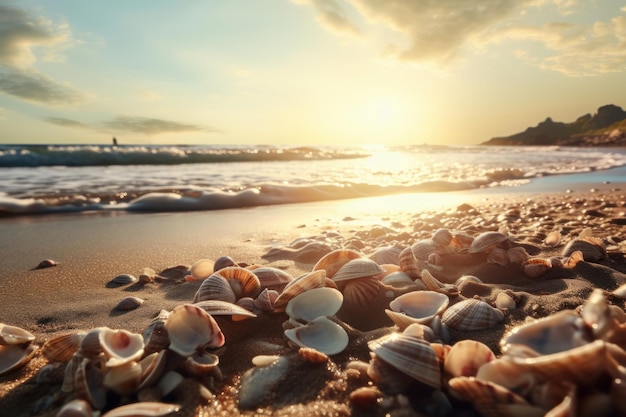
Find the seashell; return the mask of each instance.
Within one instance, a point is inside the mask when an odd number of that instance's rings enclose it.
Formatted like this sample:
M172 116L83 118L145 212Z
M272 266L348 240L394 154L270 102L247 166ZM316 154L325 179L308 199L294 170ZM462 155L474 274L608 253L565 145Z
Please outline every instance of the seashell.
M223 277L213 273L211 276L202 281L200 286L193 297L193 303L208 300L219 300L231 303L235 302L237 298L228 281Z
M408 247L400 253L398 261L401 271L405 272L409 277L413 279L418 279L420 276L422 268L423 269L420 263L416 258L412 251L411 247Z
M144 341L144 354L147 355L166 349L169 345L169 339L167 331L165 328L165 322L170 313L166 310L161 310L158 315L152 321L143 331L142 334Z
M571 241L565 246L562 252L562 256L567 257L576 251L581 251L585 261L592 262L596 262L607 258L607 254L605 246L602 240L591 237L582 238L578 238Z
M223 346L225 341L223 333L213 318L203 309L194 305L184 304L173 309L165 323L165 328L169 334L170 344L169 349L183 356L190 356L196 352L206 347L219 347Z
M552 263L549 259L539 258L530 258L522 264L522 268L524 273L527 277L535 279L539 278L547 273L552 267Z
M138 362L130 361L118 366L113 367L108 369L104 375L103 384L104 386L121 395L126 395L134 393L140 384L142 377L142 367Z
M153 269L148 267L144 267L142 270L141 274L139 274L138 281L139 282L144 284L154 282L155 278L157 277L157 273Z
M324 288L316 288L302 293L293 298L289 301L285 310L286 314L291 318L298 321L310 322L319 317L334 316L339 310L343 302L343 296L341 292L332 288L322 287Z
M511 248L506 251L509 261L513 263L521 264L526 261L530 258L530 256L524 247L520 246L516 246Z
M157 402L151 402L142 401L120 406L109 411L102 415L102 417L160 417L165 416L180 410L181 406L176 404L172 404Z
M444 294L432 291L412 291L399 296L390 302L390 310L386 308L385 312L390 319L402 330L406 329L410 324L416 323L428 325L432 321L435 316L439 315L445 310L449 303L449 298Z
M464 232L454 232L452 240L451 245L455 250L457 252L467 252L469 249L474 239L474 237Z
M69 333L65 333L53 336L44 343L41 348L41 353L51 362L68 362L71 358L78 350L80 347L82 340L86 334L86 332L71 332Z
M452 284L443 283L438 280L425 268L421 273L421 280L426 286L428 290L433 291L439 292L443 293L447 295L455 295L459 293L458 287L456 285Z
M82 399L90 403L92 407L98 410L102 410L106 404L106 391L103 384L104 376L101 367L98 366L98 362L87 359L82 359L78 365L74 377L74 391L78 399Z
M29 332L19 327L0 323L0 345L15 345L24 344L32 342L35 338L35 336Z
M120 366L138 359L144 354L144 347L143 336L123 329L114 330L109 328L102 328L98 335L101 347L109 360L105 363L107 367L113 367Z
M479 284L483 284L483 281L478 278L478 277L471 275L463 275L456 280L454 284L456 286L459 288L466 283L470 282Z
M34 269L42 269L58 266L58 262L55 261L51 259L44 259L46 260L42 260Z
M138 278L133 275L129 274L120 274L113 278L109 283L111 285L116 286L120 286L134 283L138 282Z
M240 305L219 300L205 300L192 304L203 309L212 316L232 316L233 320L237 321L246 318L250 318L257 317L257 315Z
M379 401L382 397L382 393L375 387L366 386L358 388L351 392L349 396L350 403L364 409L374 409L378 405Z
M574 268L579 262L583 262L584 261L584 257L582 251L578 250L573 252L572 252L570 256L566 258L564 258L562 262L562 266L566 268Z
M437 252L441 249L432 239L423 239L425 240L420 240L414 243L410 246L411 251L416 259L422 261L427 261L430 254Z
M212 373L219 363L219 357L215 354L208 352L204 351L204 352L197 353L188 357L187 358L184 363L184 369L188 371L191 375L200 377L208 375Z
M252 358L252 363L257 367L262 367L271 365L271 364L280 359L280 355L257 355Z
M254 269L254 273L258 278L261 285L261 288L265 288L273 290L280 291L290 282L294 279L292 276L284 271L278 268L270 267L261 267Z
M492 360L479 367L475 376L478 379L491 382L497 384L525 397L537 384L541 378L535 374L527 372L520 372L519 366L505 356Z
M295 344L301 347L313 348L328 355L333 355L342 352L348 345L349 337L345 330L340 326L326 317L321 316L316 318L305 325L290 329L284 331L286 337Z
M251 297L253 298L257 296L261 290L261 285L259 280L253 272L245 268L234 266L226 267L219 270L214 274L222 277L226 279L236 297L236 299L244 297Z
M479 234L476 238L474 238L469 249L469 253L476 253L485 252L499 245L510 238L506 235L500 232L491 231Z
M373 277L354 279L345 282L342 286L342 292L346 303L364 307L380 293L381 286L379 280Z
M285 309L289 300L301 293L314 288L325 287L326 274L325 270L317 270L302 275L293 280L288 284L285 287L278 297L275 299L274 304L275 311L279 312Z
M229 267L238 267L239 265L229 256L222 256L218 258L217 258L213 265L214 272L216 272L222 269Z
M462 340L455 343L446 355L444 365L444 369L447 374L453 377L464 376L476 376L479 368L485 364L494 360L496 356L491 349L483 343L475 340Z
M4 375L22 367L28 363L34 356L38 349L37 345L30 344L27 346L11 344L12 345L0 345L0 375Z
M413 280L406 272L402 271L397 271L399 272L394 272L387 275L381 280L384 284L389 285L396 287L403 287L414 284Z
M329 360L329 356L326 354L315 349L308 347L301 347L297 352L299 357L303 359L307 362L317 364L327 363Z
M254 306L254 299L251 297L244 297L237 299L238 300L234 304L254 314L255 307ZM248 318L251 316L236 316L236 315L231 317L233 321L243 320Z
M326 254L319 259L313 267L312 271L324 270L327 277L332 278L343 265L352 260L361 258L363 256L358 252L351 249L336 249Z
M452 329L462 331L470 331L487 329L496 325L504 320L504 313L500 310L494 308L482 300L472 298L460 301L447 309L442 316L442 323Z
M190 266L189 271L191 276L193 281L201 281L209 277L215 272L214 268L215 262L209 259L199 259Z
M622 284L621 286L612 291L612 295L623 299L626 298L626 284Z
M596 339L604 339L615 331L614 319L609 308L609 305L603 290L596 288L592 292L582 307L581 316L584 322L591 330Z
M185 265L174 265L176 266L169 267L162 270L159 274L160 277L165 279L172 280L178 280L186 278L189 274L189 266Z
M496 297L495 304L497 308L502 310L506 309L511 310L516 308L516 303L514 299L507 292L503 291L498 293Z
M100 341L99 333L104 329L109 329L106 327L99 327L89 330L82 339L79 351L83 354L87 356L97 356L104 351L103 350Z
M544 239L544 244L549 247L554 247L558 245L561 241L562 237L561 232L560 230L555 230L549 233L548 233Z
M395 243L397 244L376 249L368 258L372 260L380 265L387 264L399 265L399 256L401 252L405 249L405 246Z
M254 300L254 305L255 309L262 311L269 312L274 312L274 304L279 295L278 291L266 288L261 291L261 292Z
M137 308L144 303L145 300L138 297L131 296L121 299L115 307L114 310L127 311L132 310Z
M36 376L35 380L38 385L58 385L62 384L64 377L64 371L67 364L67 360L66 362L52 362L45 365L38 370Z
M367 258L356 258L358 259L353 259L344 264L331 278L337 283L349 280L368 277L373 277L382 273L385 272L383 268L374 261Z
M441 388L441 375L440 364L438 360L437 355L429 343L424 340L401 333L392 333L390 334L368 342L368 347L377 357L398 370L423 383L437 389Z
M79 399L74 399L63 405L60 409L56 415L56 417L93 417L93 410L91 406L87 401Z
M144 357L139 363L141 367L141 381L137 389L139 390L156 384L166 368L167 360L166 361L167 354L167 350L160 350L162 351L152 353Z
M502 266L506 266L509 262L509 257L507 251L503 248L499 248L497 247L490 250L487 256L487 262L497 264Z
M447 246L451 244L453 239L453 235L448 229L440 228L435 231L430 239L437 245L443 247Z
M378 357L375 353L370 353L371 359L368 365L367 364L366 374L376 386L389 395L404 394L416 381L416 379Z

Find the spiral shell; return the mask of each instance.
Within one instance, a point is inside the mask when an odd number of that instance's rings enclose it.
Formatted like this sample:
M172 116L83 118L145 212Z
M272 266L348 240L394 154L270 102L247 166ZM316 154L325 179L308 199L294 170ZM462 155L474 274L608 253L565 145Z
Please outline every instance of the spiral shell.
M398 260L401 271L405 272L410 278L415 279L419 278L421 273L422 268L419 261L416 258L411 248L412 247L406 247L400 254Z
M261 290L261 284L257 276L250 270L236 266L221 268L215 274L226 279L237 299L244 297L256 297Z
M494 308L482 300L474 299L466 299L455 304L448 308L442 315L442 322L452 329L463 331L470 331L487 329L496 325L504 320L504 313L500 310Z

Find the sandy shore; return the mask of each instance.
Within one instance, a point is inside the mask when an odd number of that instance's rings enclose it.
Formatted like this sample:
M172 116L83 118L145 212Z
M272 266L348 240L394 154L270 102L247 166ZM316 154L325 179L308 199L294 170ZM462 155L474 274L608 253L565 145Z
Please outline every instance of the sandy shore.
M294 277L310 271L319 255L303 256L292 243L297 240L322 242L330 248L353 247L367 256L379 247L395 244L406 246L428 237L441 226L474 235L507 226L516 243L525 245L536 257L560 256L565 244L588 226L616 253L626 236L623 229L626 218L626 192L620 191L621 184L584 183L569 187L552 183L552 191L533 186L509 191L480 190L469 193L424 194L208 212L149 214L88 214L0 219L0 245L4 254L0 274L0 322L24 328L33 333L39 346L56 334L105 326L141 333L161 309L169 310L191 301L200 283L174 280L112 288L110 280L121 273L139 275L145 266L159 272L177 265L189 266L200 258L216 259L226 254L239 263L279 267ZM369 361L369 352L363 345L363 332L352 334L351 344L360 341L361 346L332 358L323 370L309 369L311 376L297 382L303 366L295 366L293 374L271 389L271 402L262 402L256 410L240 410L236 404L242 373L253 366L250 361L254 353L285 354L290 351L282 337L282 324L287 318L283 314L257 319L254 329L226 341L226 350L220 357L223 379L207 382L216 397L206 399L173 397L166 400L185 404L179 415L222 415L241 414L292 415L371 415L429 413L400 396L382 394L366 408L353 404L348 398L353 389L371 385L364 375L345 374L349 360ZM484 341L496 351L501 334L524 321L527 316L541 317L581 305L595 286L611 291L626 282L626 263L621 254L613 254L600 261L580 263L576 268L532 281L523 275L520 268L454 258L437 272L439 280L451 282L460 275L476 275L486 284L465 286L463 297L477 296L491 303L502 289L511 289L517 296L518 308L506 317L503 323L490 331L453 333L451 343L466 338ZM63 401L57 384L35 384L33 375L48 361L39 354L25 367L0 377L0 407L17 416L37 415L29 405L45 397L47 405L37 404L39 415L55 415ZM343 318L349 324L364 332L391 325L379 306L373 304L358 317L348 312ZM113 309L122 298L132 295L146 300L139 308L124 313ZM543 239L552 230L562 230L563 242L554 247L544 246ZM472 407L454 402L459 415L473 415ZM57 267L34 269L44 258L58 261ZM267 255L280 248L291 250L273 257ZM264 350L258 347L259 340L272 346ZM623 308L623 301L610 300Z

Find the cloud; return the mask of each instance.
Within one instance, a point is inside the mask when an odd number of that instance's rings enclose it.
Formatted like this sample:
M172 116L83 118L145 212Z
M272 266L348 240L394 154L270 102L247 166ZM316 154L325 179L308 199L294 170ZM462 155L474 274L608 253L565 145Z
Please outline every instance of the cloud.
M90 129L91 127L81 122L69 119L57 117L48 117L43 120L56 125L64 127Z
M4 68L0 67L0 92L28 101L42 104L55 106L60 105L73 105L83 102L87 96L55 80L36 70L23 70L15 68Z
M362 34L359 28L349 20L343 8L339 2L335 0L292 0L294 3L311 5L315 10L317 14L317 18L321 25L332 32L339 34L347 34L357 36L361 36Z
M118 116L112 120L101 123L106 129L118 132L133 133L152 135L163 133L205 132L218 132L216 129L193 124L189 124L153 118L129 116Z

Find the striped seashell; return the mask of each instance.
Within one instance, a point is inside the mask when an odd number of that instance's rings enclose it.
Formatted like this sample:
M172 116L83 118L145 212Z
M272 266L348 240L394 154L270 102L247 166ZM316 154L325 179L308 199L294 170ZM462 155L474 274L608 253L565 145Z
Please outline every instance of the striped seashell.
M400 253L398 261L401 271L405 272L409 277L413 279L418 279L420 276L422 268L423 269L419 262L416 258L412 251L411 247L408 247Z
M0 345L0 375L8 374L9 373L24 366L32 359L39 348L34 344L30 344L26 346L22 345Z
M394 395L406 393L410 386L416 383L416 379L408 375L380 358L375 354L370 352L371 359L367 365L366 374L375 385L377 387L389 395Z
M452 329L460 331L473 331L491 328L504 320L504 313L481 300L472 298L461 301L449 307L442 315L442 322Z
M578 238L571 241L565 246L562 252L562 256L568 257L577 251L583 252L582 253L584 261L592 262L596 262L607 258L606 248L602 240L594 237L587 237L583 239Z
M455 250L457 252L467 252L469 249L474 239L474 237L464 232L457 232L453 234L453 238L451 244L451 245Z
M576 251L572 252L570 256L563 259L562 261L563 267L568 268L574 268L579 262L583 262L584 261L584 257L582 251Z
M435 278L427 269L423 269L420 276L422 281L429 291L433 291L440 292L450 296L455 295L459 293L458 287L454 284L443 283Z
M94 357L100 355L103 351L100 341L100 332L109 328L107 327L99 327L89 330L87 333L82 339L80 347L80 353L88 357Z
M274 312L274 304L280 293L276 290L265 288L261 292L254 300L254 305L255 309L266 312Z
M403 245L396 243L397 244L376 249L368 258L371 259L380 265L386 264L390 264L399 265L399 255L406 247Z
M506 235L500 232L491 231L489 232L485 232L480 234L473 240L469 250L470 253L478 253L487 251L499 245L510 238Z
M140 385L136 388L139 390L156 384L159 379L165 370L167 362L167 350L160 350L160 351L151 353L143 358L139 363L142 370L141 380Z
M323 270L326 272L326 277L333 278L338 271L347 263L352 260L361 258L363 256L358 252L351 249L336 249L326 254L319 259L313 267L312 271Z
M293 280L292 276L284 271L278 268L270 267L260 267L253 270L254 274L256 275L260 282L262 289L265 288L278 291L282 291L282 290L287 284Z
M261 284L255 273L245 268L234 266L222 268L214 274L225 278L231 287L237 299L244 297L255 297L261 292Z
M113 278L109 283L112 286L120 286L138 282L138 278L133 275L129 274L120 274Z
M219 326L212 316L203 309L194 305L184 304L176 307L172 310L165 323L165 328L168 333L170 341L169 349L183 356L190 356L206 347L213 347L217 348L223 346L225 342L224 336Z
M524 273L527 277L535 279L539 278L547 273L552 267L552 263L549 259L539 258L530 258L522 264L522 268Z
M197 281L201 281L207 278L214 273L215 269L214 268L215 262L209 259L200 259L193 263L189 269L189 274L193 277L192 280Z
M83 358L76 368L74 375L73 389L77 398L88 402L97 410L103 410L106 404L106 390L103 383L104 378L103 369L98 362Z
M19 327L0 323L0 345L16 345L29 343L36 339L34 335L26 330Z
M126 297L119 301L117 305L114 308L114 310L125 311L133 310L137 308L145 302L145 300L138 297L130 296L131 297Z
M425 240L420 240L414 243L410 247L412 252L415 258L422 261L427 261L430 254L437 252L441 248L431 239L423 239Z
M398 370L423 383L437 389L441 388L441 367L436 353L429 343L421 339L401 333L392 333L390 334L368 342L368 347L377 357Z
M152 321L143 331L142 334L144 341L144 355L148 355L166 349L170 343L168 334L165 328L165 322L169 316L169 311L165 310L161 310L157 316Z
M453 239L453 234L449 230L444 228L440 228L435 231L430 239L437 245L443 247L447 246L451 244Z
M321 270L313 271L300 276L291 281L274 301L274 308L276 312L284 311L290 299L291 299L303 292L314 288L318 288L326 286L326 273L323 269Z
M221 256L215 260L213 268L214 272L216 272L223 269L228 267L239 266L230 256Z
M82 340L86 334L86 332L70 332L56 335L47 340L41 347L41 353L51 362L68 362L71 358L78 350L80 347Z
M321 288L315 288L304 292L296 296L289 301L285 310L286 314L292 319L299 321L309 322L321 316L333 316L338 312L342 305L344 297L340 291L332 288L323 287Z
M342 292L346 303L364 307L380 293L381 287L380 282L377 278L370 277L353 279L346 282L342 287Z
M234 303L237 298L229 282L223 277L217 274L212 274L211 276L202 281L200 286L194 296L192 302L196 303L200 301L211 300L219 300Z
M239 301L248 299L253 302L252 298L245 297L236 301L238 303L232 303L220 300L205 300L194 303L193 305L203 309L212 316L232 316L232 319L236 321L244 319L257 317L257 315L248 308L246 308L246 304L238 304Z

